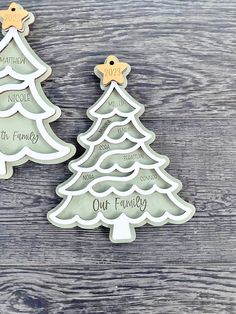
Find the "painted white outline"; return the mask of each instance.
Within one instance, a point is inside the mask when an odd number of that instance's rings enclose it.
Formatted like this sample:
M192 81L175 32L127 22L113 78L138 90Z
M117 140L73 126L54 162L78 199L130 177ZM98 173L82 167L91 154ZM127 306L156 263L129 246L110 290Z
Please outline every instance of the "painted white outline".
M8 162L13 162L23 158L23 157L28 156L34 159L49 161L49 160L58 159L65 156L70 153L70 148L62 145L56 142L48 133L44 126L43 121L39 120L41 121L36 120L36 125L42 137L46 142L46 143L54 149L58 151L57 152L48 154L33 152L30 148L26 147L22 148L18 153L10 155L7 155L0 152L0 161L3 162L3 161Z
M185 222L191 218L195 211L194 207L183 200L177 195L182 186L181 182L165 173L163 167L168 164L167 159L153 154L151 148L148 150L147 146L153 138L153 133L141 128L136 120L136 114L142 110L142 107L137 104L127 96L123 89L118 86L116 82L112 82L106 93L92 108L88 110L89 115L98 119L88 132L78 137L78 140L84 143L88 146L87 152L78 160L70 164L71 169L76 171L73 177L64 184L57 188L58 195L65 195L67 198L56 208L48 213L48 218L50 222L60 227L69 228L77 225L83 228L95 228L100 225L103 225L111 228L110 239L114 242L129 242L135 240L135 232L134 228L142 225L148 223L155 225L162 225L168 222L177 224ZM185 211L182 215L176 216L166 211L161 217L154 217L148 212L144 212L139 218L131 218L123 213L115 219L109 219L104 216L102 212L98 212L96 217L91 220L84 220L77 213L72 219L61 219L57 217L61 213L67 208L73 197L88 193L95 197L103 198L112 193L116 195L125 197L131 195L136 192L141 195L150 195L157 192L166 195L173 203L177 207ZM104 181L128 181L134 179L138 174L140 169L154 169L162 179L170 185L168 189L163 189L154 184L151 189L146 190L140 189L137 185L133 185L128 191L120 191L112 187L103 192L97 192L93 190L93 186ZM116 163L112 165L109 169L102 169L101 165L103 161L113 155L130 153L135 151L141 147L146 155L157 162L155 165L143 165L138 162L134 162L132 166L128 168L122 168ZM82 164L88 160L93 153L95 146L101 143L105 140L110 143L120 143L125 139L129 139L137 144L128 149L116 150L109 150L99 157L95 165L90 167L82 167ZM133 112L125 114L120 112L115 108L110 114L99 114L95 111L99 109L105 102L115 88L118 94L136 109ZM115 170L125 173L134 172L126 177L106 176L97 178L90 182L85 188L75 191L66 190L73 185L80 177L84 173L95 171L102 173L109 174ZM144 135L144 139L135 139L130 137L126 131L123 136L117 140L109 138L108 134L114 127L128 124L131 120L136 127L138 125L138 131ZM102 119L116 115L128 118L123 121L117 121L110 124L106 129L102 137L93 142L88 140L98 129L101 124ZM116 228L116 232L112 234L112 228Z
M168 212L165 212L162 216L158 217L154 217L148 212L144 212L140 217L136 218L131 218L123 213L116 219L108 219L104 216L102 212L98 212L96 218L89 220L83 220L80 216L76 214L73 218L65 220L61 219L57 217L69 204L73 196L68 196L66 200L60 208L53 212L49 213L50 220L56 221L55 223L63 225L73 225L74 223L78 223L85 226L85 227L104 223L109 226L114 225L117 220L121 215L125 215L126 219L127 219L127 223L131 224L138 225L144 220L142 219L148 219L149 223L165 224L169 220L173 223L181 223L184 219L188 219L190 214L193 215L192 210L189 205L189 207L184 205L179 202L175 205L185 211L185 213L176 217ZM171 200L175 199L171 193Z
M28 86L28 82L26 81L24 82L23 82L19 84L5 84L5 85L0 87L0 94L11 91L18 91L26 89Z
M21 102L16 102L11 108L6 110L0 111L0 118L3 117L9 117L13 115L17 112L17 110L23 115L29 119L35 120L40 119L46 119L56 114L56 110L48 105L42 98L39 94L35 85L34 80L30 82L26 81L21 84L19 84L18 88L13 90L10 89L9 91L13 91L18 90L16 91L23 90L29 88L32 95L35 101L45 112L41 113L35 113L29 112L25 109L24 108ZM1 90L1 86L0 88L0 94L4 93ZM10 86L15 88L15 85ZM6 92L8 91L3 91Z
M28 119L35 121L39 132L44 141L56 151L52 153L39 153L35 152L30 148L26 146L21 149L18 153L8 155L0 152L0 176L4 178L8 176L12 171L11 169L14 165L14 161L20 164L27 160L26 156L35 161L43 163L50 161L59 159L68 156L68 159L72 151L72 146L68 144L68 146L58 143L52 136L55 135L51 129L49 131L49 124L45 126L42 121L57 115L61 111L54 106L52 109L42 98L37 90L35 80L43 77L46 73L50 73L51 69L44 66L34 57L24 44L15 27L11 27L7 32L5 36L0 43L0 52L7 47L11 40L15 40L17 46L26 58L37 70L37 71L30 74L20 74L14 71L10 65L6 66L0 73L0 78L10 76L15 79L24 82L13 84L6 84L0 87L0 94L9 91L20 91L29 88L33 97L36 102L45 112L41 113L33 113L26 110L23 106L21 102L16 102L9 110L0 111L0 118L7 118L12 116L19 112L23 116ZM13 163L9 165L10 169L9 171L7 163ZM63 141L58 138L59 142L63 143ZM51 131L52 135L47 132Z
M58 193L60 194L70 196L78 196L84 194L88 192L92 195L96 197L105 197L112 193L116 194L120 196L129 196L135 192L145 195L149 195L155 192L164 193L173 192L178 188L179 184L169 179L160 169L159 164L151 165L142 165L138 166L138 162L132 172L132 174L126 177L112 176L106 176L97 178L90 182L87 186L81 190L73 191L68 191L67 189L77 182L80 177L83 173L89 173L86 171L82 171L74 176L68 183L58 188ZM155 183L153 187L147 190L140 189L139 187L135 185L130 189L124 192L117 189L113 187L110 188L104 192L97 192L93 190L93 186L102 182L107 181L129 181L135 178L139 173L140 169L151 170L155 170L162 180L172 186L170 188L166 189L159 188ZM123 172L122 170L118 172Z
M118 165L120 164L115 163L109 168L102 168L100 167L103 162L105 159L110 157L113 155L125 155L134 152L140 148L142 148L146 155L148 151L144 143L137 143L137 144L128 149L117 150L109 151L100 156L97 162L94 166L88 167L78 166L78 163L76 170L78 171L87 172L91 172L95 170L96 170L102 173L109 173L115 170L125 173L133 171L139 166L137 165L148 166L152 166L153 168L153 164L149 165L141 164L142 163L136 161L131 167L127 168L123 168ZM153 155L152 156L148 156L149 158L154 160L154 161L158 162L158 165L161 166L166 163L165 159L158 158L157 156ZM82 158L85 159L86 155Z
M127 96L123 91L118 85L116 82L112 81L108 89L105 94L100 101L96 104L90 109L88 111L91 116L98 118L109 118L117 114L118 115L122 117L129 117L131 113L135 115L136 114L140 111L140 106ZM109 97L113 91L115 89L126 102L133 107L134 107L134 111L126 113L120 111L116 108L114 108L112 112L105 114L100 114L96 112L106 101Z
M4 118L13 116L14 115L18 112L25 117L32 120L46 119L53 115L49 112L50 113L46 112L39 114L35 114L28 111L24 108L21 102L16 102L14 106L11 107L11 108L4 111L0 111L0 118ZM55 111L54 112L55 114Z
M90 172L96 170L100 172L111 172L115 170L118 170L125 173L125 172L129 172L132 170L130 170L133 166L130 168L121 168L117 163L113 163L115 164L109 168L101 168L100 166L105 159L110 157L113 155L119 155L132 153L140 148L147 154L149 154L148 157L153 160L158 162L160 166L166 163L166 159L158 157L149 151L144 143L137 143L137 144L127 149L116 150L108 151L99 157L98 161L97 162L94 166L90 167L84 167L79 165L81 165L89 159L93 152L94 148L94 147L91 146L88 151L79 161L75 163L71 163L71 167L73 170L80 171L80 170ZM137 163L138 165L138 162L133 163Z
M109 88L104 96L100 100L93 108L88 110L89 114L94 116L96 110L100 108L105 102L111 94L114 89L119 93L122 98L126 100L129 104L135 107L135 111L125 114L121 113L115 109L116 112L112 115L125 116L127 119L124 121L116 121L112 123L108 127L106 131L102 137L96 141L92 142L88 140L98 129L101 124L102 119L107 118L111 118L101 114L96 114L98 119L94 126L85 134L79 135L79 141L81 141L89 146L89 148L84 157L82 157L77 161L71 163L71 168L76 171L79 171L79 166L91 156L94 150L94 147L106 139L109 143L122 143L121 139L115 140L110 139L107 135L111 130L114 127L121 125L125 122L132 122L134 126L136 126L138 131L143 134L145 138L138 141L141 144L152 139L153 137L153 132L147 132L139 126L135 118L135 114L136 114L141 110L141 106L137 104L125 94L123 90L120 88L116 82L112 82ZM157 161L160 162L160 158L153 154L147 150L145 145L140 145L149 157ZM115 150L117 151L112 151L105 153L107 158L111 155L117 154L122 154L122 150ZM127 137L132 141L137 143L137 141L137 139L130 136L128 137L125 131L122 140ZM153 155L150 157L150 153ZM137 149L137 147L134 148ZM124 152L127 153L127 151Z
M39 62L27 49L21 39L16 28L15 27L11 27L3 38L0 43L0 52L4 50L12 40L15 40L17 46L23 54L29 61L37 70L37 71L30 74L20 74L14 71L11 66L7 66L4 70L0 71L0 77L4 77L2 75L6 76L9 75L13 77L18 80L25 81L28 77L28 79L33 80L40 77L47 72L48 69Z
M98 119L94 127L93 126L94 131L93 134L89 134L83 135L80 136L80 140L84 142L86 145L91 146L91 145L95 147L96 146L100 144L104 141L108 141L110 143L114 143L114 144L123 142L125 139L129 139L133 142L137 142L137 140L145 142L151 139L152 135L144 131L137 122L134 118L127 117L124 121L119 121L113 122L108 126L103 135L98 140L94 141L91 141L87 139L92 136L98 129L101 123L101 118ZM120 126L124 126L130 123L131 122L132 122L134 126L144 137L145 138L139 139L138 139L132 136L127 132L123 132L125 133L118 139L111 139L108 135L111 131L114 128Z

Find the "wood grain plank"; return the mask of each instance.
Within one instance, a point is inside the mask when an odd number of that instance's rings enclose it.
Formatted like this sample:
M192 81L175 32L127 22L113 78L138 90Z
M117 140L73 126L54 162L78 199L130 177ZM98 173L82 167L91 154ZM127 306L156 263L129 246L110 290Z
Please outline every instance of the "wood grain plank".
M147 226L137 229L137 239L133 244L115 245L109 242L107 229L101 228L89 231L79 229L61 230L49 224L46 219L47 211L55 206L60 200L55 194L56 186L71 176L66 163L59 165L40 165L29 163L17 168L13 179L0 182L0 313L7 314L69 314L80 313L209 314L236 314L236 227L236 178L235 171L236 149L236 90L235 86L236 60L236 2L232 0L217 1L139 0L98 0L76 1L21 0L21 4L36 15L36 21L27 40L39 56L53 68L53 74L43 87L48 97L62 109L62 117L52 125L56 133L65 140L75 143L78 134L87 130L91 124L86 116L86 111L101 95L99 81L93 73L94 66L104 61L108 54L114 53L132 66L127 89L134 98L147 106L142 122L158 136L152 148L172 159L168 171L183 182L182 196L196 205L197 211L192 220L185 225L177 226L169 225L162 228ZM78 146L77 158L84 150ZM1 3L1 9L6 7L6 3Z
M53 76L45 85L45 91L52 101L61 107L68 117L73 116L78 118L85 117L85 110L96 101L100 93L98 80L93 73L93 69L96 64L103 62L108 54L114 53L131 64L133 70L130 76L128 89L133 96L141 102L147 105L145 117L150 119L154 116L187 118L191 119L197 117L206 118L235 116L236 91L235 86L236 60L235 51L236 51L235 34L236 2L232 1L168 1L137 1L133 0L105 1L90 0L86 1L39 1L20 1L37 16L29 38L29 42L42 59L53 68Z
M137 234L137 239L133 244L121 245L114 245L109 242L107 229L101 228L90 231L79 229L75 229L66 231L49 225L45 226L35 221L33 223L28 219L23 223L16 225L10 225L1 224L1 235L0 239L1 253L1 265L22 265L20 266L28 265L32 266L43 265L66 265L71 264L81 268L85 265L100 264L101 262L105 265L147 265L155 266L168 264L175 265L200 265L209 264L226 265L235 264L236 256L236 246L235 235L233 231L235 227L235 219L230 224L223 219L205 219L200 222L196 219L184 226L166 226L163 228L157 228L146 226L138 229Z
M134 314L141 313L148 314L152 313L159 314L191 313L218 314L234 314L236 310L236 267L170 267L172 266L150 268L141 266L137 268L112 268L99 266L79 268L70 267L66 268L58 267L42 267L36 270L32 268L1 268L0 283L0 312L10 314L22 313L27 314L63 314L86 313L121 313Z

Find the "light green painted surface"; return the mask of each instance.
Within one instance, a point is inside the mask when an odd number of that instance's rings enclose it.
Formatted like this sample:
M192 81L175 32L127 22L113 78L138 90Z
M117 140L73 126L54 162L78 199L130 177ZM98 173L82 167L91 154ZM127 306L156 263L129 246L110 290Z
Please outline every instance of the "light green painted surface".
M66 143L59 139L54 133L49 124L59 118L61 113L60 109L52 104L48 99L44 93L41 86L41 82L48 78L51 73L51 68L44 63L35 53L31 48L25 38L28 34L29 30L29 24L34 22L34 17L30 12L28 20L25 21L23 31L17 31L13 28L2 32L7 37L10 33L12 38L2 51L0 51L0 71L10 69L14 71L0 79L0 85L2 88L0 96L0 179L7 179L11 177L13 173L13 167L24 163L29 160L41 163L60 163L70 158L75 152L74 146Z
M135 228L147 223L158 226L168 223L183 223L190 219L194 213L194 207L186 202L177 195L182 186L180 181L172 177L164 170L169 162L167 157L157 154L151 149L150 144L155 140L155 135L144 127L138 118L144 111L144 107L138 103L121 87L116 88L112 85L107 88L102 96L88 111L88 116L94 123L86 133L79 135L78 141L86 150L83 156L76 160L71 162L70 169L74 174L63 184L57 188L57 193L64 199L57 207L49 212L48 217L49 221L60 228L69 228L77 226L89 229L103 225L110 228L110 241L115 242L130 242L135 240ZM110 94L111 87L113 88Z
M13 39L3 51L1 51L0 58L0 71L4 70L6 66L11 66L14 71L21 74L30 74L36 71L36 68L29 62L25 56L18 47L15 41Z
M27 147L34 151L38 153L42 153L49 154L57 151L52 147L45 141L40 133L38 128L36 124L36 121L28 119L18 113L8 118L0 118L0 147L1 153L8 155L12 155L17 153L21 151L25 147Z

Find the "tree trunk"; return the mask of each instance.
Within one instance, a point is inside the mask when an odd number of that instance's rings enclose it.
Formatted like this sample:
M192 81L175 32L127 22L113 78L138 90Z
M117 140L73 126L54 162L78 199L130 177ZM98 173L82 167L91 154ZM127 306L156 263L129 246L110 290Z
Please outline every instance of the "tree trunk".
M0 176L2 176L6 175L6 165L5 161L1 161L0 159Z
M112 242L118 242L116 243L123 242L130 242L134 240L135 238L135 236L134 229L132 233L131 230L131 228L129 222L128 223L128 218L125 214L121 214L120 217L119 217L115 220L110 233L110 238Z

